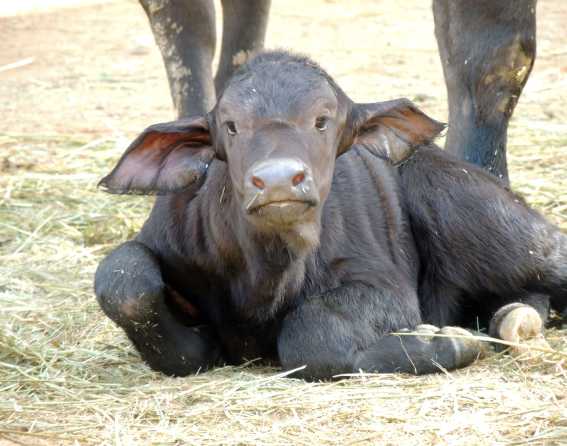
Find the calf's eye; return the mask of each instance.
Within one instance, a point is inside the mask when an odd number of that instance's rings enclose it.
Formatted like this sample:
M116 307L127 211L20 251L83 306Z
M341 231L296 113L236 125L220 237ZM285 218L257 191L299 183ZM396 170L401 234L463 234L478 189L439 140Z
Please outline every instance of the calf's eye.
M327 129L328 119L328 118L324 116L319 116L321 117L317 117L315 123L315 127L321 132L325 131Z
M227 121L226 124L227 129L227 133L232 136L237 134L237 131L236 126L234 121Z

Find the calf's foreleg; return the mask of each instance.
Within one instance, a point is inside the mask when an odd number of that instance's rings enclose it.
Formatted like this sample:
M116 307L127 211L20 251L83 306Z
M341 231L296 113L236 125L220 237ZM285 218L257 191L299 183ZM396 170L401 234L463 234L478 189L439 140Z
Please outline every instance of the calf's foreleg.
M220 360L220 348L212 330L207 326L188 326L181 323L173 314L167 303L168 293L171 292L163 281L159 265L153 253L144 245L134 240L121 245L109 254L100 264L95 274L95 292L98 302L105 314L124 330L146 363L153 369L169 375L182 376L212 367Z
M466 330L447 326L440 330L436 327L420 325L421 319L416 295L408 288L403 296L399 287L378 289L366 285L352 283L306 300L285 318L278 341L278 353L283 367L287 370L307 366L296 374L309 379L327 379L341 373L355 373L359 371L384 373L399 372L422 374L439 371L441 367L449 370L469 365L479 354L482 346ZM417 329L418 335L401 336L392 333ZM431 334L440 334L445 336L430 337Z

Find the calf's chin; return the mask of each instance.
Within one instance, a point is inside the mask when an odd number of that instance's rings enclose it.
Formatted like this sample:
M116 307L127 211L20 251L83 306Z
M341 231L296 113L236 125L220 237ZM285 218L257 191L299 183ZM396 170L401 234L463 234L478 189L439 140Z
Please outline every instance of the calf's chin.
M297 253L305 253L313 251L319 246L321 228L319 221L311 221L309 222L303 222L295 225L291 228L280 232L281 237L285 243L289 246L290 249Z
M245 212L245 224L249 227L250 231L255 231L262 234L264 237L275 236L279 237L292 248L300 251L309 250L318 246L319 241L320 223L320 208L309 203L290 201L288 202L278 202L265 205L249 213Z

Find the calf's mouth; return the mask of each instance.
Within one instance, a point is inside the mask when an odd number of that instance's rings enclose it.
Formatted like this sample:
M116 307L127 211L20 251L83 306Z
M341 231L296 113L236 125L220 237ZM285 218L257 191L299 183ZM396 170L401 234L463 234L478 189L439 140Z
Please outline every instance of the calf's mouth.
M313 199L305 199L289 198L258 202L248 207L246 211L249 217L258 222L264 222L271 225L290 225L309 218L310 211L314 210L319 203Z

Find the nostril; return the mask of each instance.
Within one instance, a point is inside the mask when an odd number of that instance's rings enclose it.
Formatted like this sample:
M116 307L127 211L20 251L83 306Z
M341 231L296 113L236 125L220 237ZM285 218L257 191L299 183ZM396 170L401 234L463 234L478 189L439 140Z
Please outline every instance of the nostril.
M262 190L265 188L265 184L263 180L256 176L252 176L251 181L254 186L259 189Z
M299 172L299 173L295 175L292 179L292 182L293 186L296 186L303 182L305 179L305 173L303 172Z

